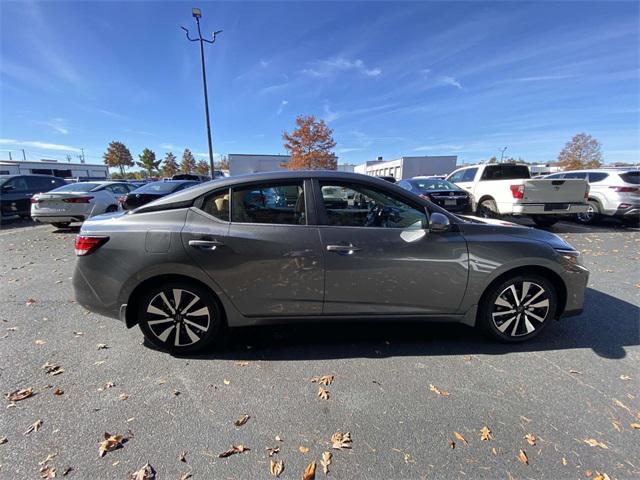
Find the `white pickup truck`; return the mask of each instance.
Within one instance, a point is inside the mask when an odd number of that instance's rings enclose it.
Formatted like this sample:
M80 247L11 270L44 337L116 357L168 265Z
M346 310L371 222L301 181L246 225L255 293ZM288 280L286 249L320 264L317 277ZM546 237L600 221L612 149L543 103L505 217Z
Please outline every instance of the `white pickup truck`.
M451 173L446 179L472 194L472 209L479 216L491 218L503 215L528 216L539 226L548 227L559 221L562 216L573 215L587 211L589 186L585 180L576 180L531 179L528 166L519 164L503 163L499 164L484 164L462 167Z

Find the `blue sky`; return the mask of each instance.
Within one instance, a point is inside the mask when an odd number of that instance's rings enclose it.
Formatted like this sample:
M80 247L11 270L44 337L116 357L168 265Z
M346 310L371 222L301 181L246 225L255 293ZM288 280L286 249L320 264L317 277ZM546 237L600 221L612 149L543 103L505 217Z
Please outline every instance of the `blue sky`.
M586 131L602 141L605 161L640 161L639 7L637 2L391 2L225 2L193 3L202 8L204 31L225 30L206 51L215 153L283 153L281 134L292 129L296 114L312 114L325 119L334 131L340 163L358 163L381 156L457 154L461 163L486 159L507 145L506 154L534 161L551 161L575 133ZM0 158L20 157L23 147L29 159L64 157L84 149L88 161L100 162L109 140L123 140L136 158L144 147L152 148L160 158L171 149L178 157L185 146L206 159L206 141L198 46L187 41L178 25L194 27L189 2L137 2L1 2L1 103Z

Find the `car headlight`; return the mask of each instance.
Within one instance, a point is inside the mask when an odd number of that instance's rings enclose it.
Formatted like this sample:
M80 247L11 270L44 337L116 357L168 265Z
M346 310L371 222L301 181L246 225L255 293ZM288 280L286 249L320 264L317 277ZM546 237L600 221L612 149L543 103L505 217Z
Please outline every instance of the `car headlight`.
M580 252L576 250L568 249L556 249L556 250L566 262L572 266L576 266L583 267L582 256Z

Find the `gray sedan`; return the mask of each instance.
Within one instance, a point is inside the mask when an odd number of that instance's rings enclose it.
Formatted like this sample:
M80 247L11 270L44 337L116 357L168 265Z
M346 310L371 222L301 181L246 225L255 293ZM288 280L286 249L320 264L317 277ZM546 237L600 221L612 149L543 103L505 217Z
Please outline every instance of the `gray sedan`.
M74 276L76 300L90 310L122 320L129 327L139 325L148 342L175 353L189 353L211 345L224 328L288 322L393 319L457 322L477 327L496 339L509 342L523 341L538 335L553 319L581 313L588 274L577 251L555 234L500 221L459 217L387 181L355 174L325 171L300 171L244 175L211 182L159 199L130 212L95 217L85 222L76 241L77 263Z

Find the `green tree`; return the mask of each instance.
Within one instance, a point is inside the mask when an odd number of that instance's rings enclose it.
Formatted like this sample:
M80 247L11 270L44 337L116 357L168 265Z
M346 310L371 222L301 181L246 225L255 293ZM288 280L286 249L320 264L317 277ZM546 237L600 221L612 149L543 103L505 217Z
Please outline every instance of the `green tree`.
M197 174L204 175L209 175L210 169L209 163L204 160L200 160L196 163L195 167L195 171Z
M175 156L172 152L168 152L163 160L162 172L165 177L171 177L177 173L179 167Z
M107 150L103 156L104 162L108 167L116 167L120 169L120 174L124 176L126 167L131 167L135 165L131 154L129 150L122 142L116 141L112 141L109 145Z
M312 169L324 169L335 170L337 167L337 159L332 150L336 144L332 137L333 131L325 124L324 120L317 121L313 115L308 116L298 116L296 120L297 127L290 135L286 130L283 134L284 146L292 158L288 162L281 165L289 170Z
M599 168L602 164L601 143L590 135L583 133L579 133L574 136L571 141L567 143L558 156L559 165L565 170L575 170L585 168Z
M196 163L193 155L191 151L186 147L183 153L180 169L181 173L186 173L184 174L192 173L195 169Z
M162 160L156 160L156 154L151 150L146 147L139 156L140 161L136 162L138 166L144 169L148 172L148 176L152 176L154 171L157 170Z

